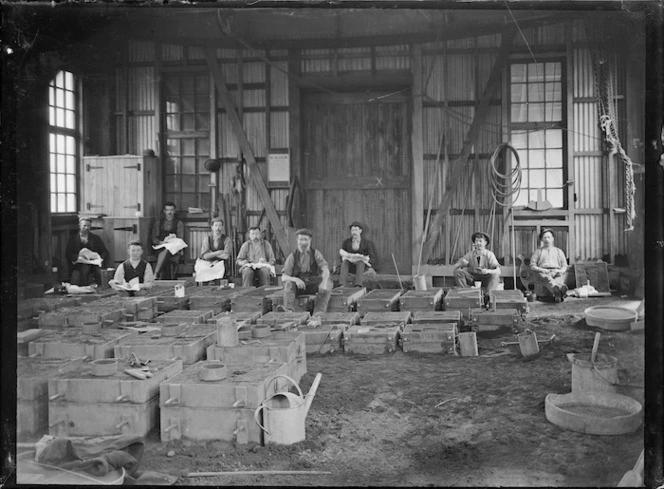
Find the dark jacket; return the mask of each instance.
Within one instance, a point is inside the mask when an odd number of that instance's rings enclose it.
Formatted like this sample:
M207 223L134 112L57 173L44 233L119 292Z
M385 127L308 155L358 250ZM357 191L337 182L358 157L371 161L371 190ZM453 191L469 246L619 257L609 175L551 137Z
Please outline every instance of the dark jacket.
M68 243L65 254L69 266L71 267L73 262L77 260L80 250L86 248L99 254L103 259L102 267L106 268L110 266L110 255L105 245L99 236L91 232L88 235L88 243L84 245L81 242L79 233L77 231L76 234L71 237Z
M341 249L350 253L358 253L364 255L368 255L370 264L375 270L376 266L376 255L373 243L369 240L361 237L360 241L359 250L352 250L352 236L343 241ZM340 262L342 260L339 258Z

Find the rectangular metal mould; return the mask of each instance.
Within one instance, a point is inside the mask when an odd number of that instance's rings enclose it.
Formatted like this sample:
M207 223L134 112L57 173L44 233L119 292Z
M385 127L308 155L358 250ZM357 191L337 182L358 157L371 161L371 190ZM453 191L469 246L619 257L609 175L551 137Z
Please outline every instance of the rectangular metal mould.
M455 323L429 325L425 323L407 325L400 335L399 343L405 353L411 352L438 353L457 355L457 347L456 343L458 331Z
M367 312L392 311L399 311L399 299L402 293L401 289L376 289L358 298L356 305L357 310L363 317Z
M361 326L351 326L343 333L343 344L345 352L365 354L374 354L391 353L396 351L400 326L396 325L381 325Z
M114 347L121 342L138 336L138 332L129 330L110 328L102 328L98 333L90 334L84 333L80 327L52 331L48 334L30 341L28 345L28 352L30 356L35 356L55 358L80 358L85 357L89 360L95 360L114 357Z
M437 311L442 309L443 288L433 288L425 291L410 290L399 298L401 311Z

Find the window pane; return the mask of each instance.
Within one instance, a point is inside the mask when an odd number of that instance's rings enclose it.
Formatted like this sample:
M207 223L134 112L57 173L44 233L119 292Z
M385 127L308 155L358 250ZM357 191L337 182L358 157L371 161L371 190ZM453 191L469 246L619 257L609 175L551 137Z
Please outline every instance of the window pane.
M527 84L512 84L511 89L511 100L513 103L522 102L527 102Z
M182 160L182 170L181 170L183 174L193 174L197 173L196 168L196 163L195 165L196 160L195 157L183 157Z
M181 109L183 113L189 113L194 112L194 96L193 95L183 96L181 100Z
M545 150L529 150L528 153L528 168L545 168Z
M210 195L208 192L207 194L203 194L199 197L201 197L201 205L200 203L201 208L208 210L211 208L211 202Z
M528 65L528 82L544 81L544 65L541 63L532 63Z
M546 166L549 168L563 168L563 157L562 150L547 150L546 155Z
M66 159L65 155L61 154L57 154L56 158L57 158L56 172L59 174L64 174L66 171Z
M66 136L65 143L66 141L66 153L69 155L74 155L76 154L75 145L75 138L71 136Z
M55 109L53 106L49 107L49 124L51 125L55 125L56 122Z
M175 168L176 164L175 159L171 158L166 158L165 161L165 174L172 174L175 172Z
M75 108L74 96L74 92L70 91L66 91L65 94L65 107L70 110L74 110Z
M180 151L180 141L176 139L169 139L167 142L167 150L169 155L171 155L176 156L181 154Z
M65 153L66 149L66 143L65 145L66 137L66 136L59 134L57 136L56 134L57 142L57 147L56 152L61 153Z
M563 183L563 169L556 169L554 170L546 170L546 184L547 188L558 187L562 187Z
M198 202L197 195L195 194L183 194L180 199L181 201L180 208L185 209L189 207L198 207Z
M193 77L187 77L189 76L181 78L180 83L181 81L181 91L180 89L181 94L187 93L188 94L193 94L195 90L194 89L194 82Z
M545 105L542 103L532 103L528 105L528 121L544 121L544 109Z
M180 130L187 131L191 131L195 130L194 121L194 115L192 114L184 114L182 117L182 129Z
M539 131L530 131L528 134L528 144L529 148L545 148L545 141L544 130Z
M548 118L545 120L552 121L558 121L562 120L562 105L559 101L549 105L547 112Z
M66 212L66 198L65 194L58 193L57 196L57 212Z
M182 191L185 192L196 192L196 177L192 175L183 175L180 177L182 184Z
M52 192L56 192L57 190L57 186L56 177L55 173L51 173L50 176L50 191Z
M511 118L512 122L526 122L527 118L527 104L513 104L511 108Z
M57 192L64 192L66 189L66 184L65 175L63 174L57 174L56 177Z
M210 153L210 146L209 139L207 138L196 139L197 153L197 155L207 157L205 158L206 160Z
M71 174L75 174L76 172L75 162L76 162L74 155L70 155L66 157L66 172Z
M53 213L57 212L57 202L56 195L55 193L51 193L50 200L50 209L52 213Z
M209 130L209 116L206 114L200 115L202 114L197 114L196 117L196 130Z
M511 135L511 143L514 148L518 149L522 149L527 147L527 138L528 134L524 131L513 131Z
M564 204L563 195L563 189L548 189L546 193L547 195L547 200L551 203L554 208L562 208Z
M533 83L528 85L528 102L544 102L544 84L538 83Z
M74 89L74 78L72 73L70 72L65 72L65 81L64 85L67 89L72 90Z
M196 77L196 89L197 93L202 94L200 93L206 94L209 90L209 78L206 76L200 76Z
M75 129L75 113L70 110L66 110L65 113L66 120L65 121L65 127L69 129Z
M198 113L208 113L209 111L209 97L204 96L205 92L201 93L203 94L199 93L199 95L196 99L195 107L195 111Z
M522 189L518 196L516 198L513 202L514 207L515 206L525 206L528 202L527 195L527 191L526 191Z
M511 82L525 82L526 80L527 64L513 64L511 67Z
M540 188L545 188L545 170L529 170L529 187L533 189Z
M182 154L185 155L191 156L195 155L195 140L193 139L183 139L182 142Z
M65 127L65 120L64 109L62 109L58 108L57 110L56 108L56 123L55 125L59 127Z
M171 175L166 175L165 178L165 188L166 192L175 192L179 191L178 181L179 181L175 176Z
M548 81L555 79L561 79L561 65L558 61L554 63L545 63L545 69L546 77Z
M63 90L59 88L56 91L56 101L55 105L60 108L64 107L64 90Z
M54 153L50 153L49 157L50 165L50 171L51 173L55 173L57 171L56 164L56 156Z
M547 148L562 148L562 130L554 130L546 130L546 144Z
M199 191L204 193L209 191L210 178L210 174L208 172L207 174L201 175L197 178L199 178Z
M74 194L68 194L67 197L67 212L75 212L76 210L76 195Z
M69 192L74 192L76 188L76 182L75 175L68 175L70 174L66 175L66 191Z

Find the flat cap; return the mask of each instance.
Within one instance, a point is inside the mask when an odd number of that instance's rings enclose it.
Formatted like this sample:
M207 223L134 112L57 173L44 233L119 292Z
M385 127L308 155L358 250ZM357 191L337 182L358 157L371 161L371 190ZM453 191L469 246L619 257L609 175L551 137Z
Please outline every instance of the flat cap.
M296 235L308 235L309 237L313 237L313 233L310 229L306 228L301 228L296 231Z
M353 221L349 226L349 228L353 228L351 227L356 226L362 229L363 231L363 225L358 221Z
M490 242L490 238L489 237L486 233L480 232L475 232L471 237L471 242L474 242L476 238L481 237L485 238L486 244L488 246Z
M219 222L223 223L223 219L220 217L214 217L211 221L211 223L218 222Z
M85 215L80 215L78 219L80 221L78 222L85 221L92 222L92 217Z

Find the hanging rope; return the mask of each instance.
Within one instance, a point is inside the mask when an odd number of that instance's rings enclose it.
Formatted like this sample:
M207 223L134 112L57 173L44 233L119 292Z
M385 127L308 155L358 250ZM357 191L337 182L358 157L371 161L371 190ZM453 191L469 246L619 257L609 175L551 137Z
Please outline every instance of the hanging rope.
M630 231L634 229L633 220L636 216L635 206L634 202L636 189L634 178L633 163L622 147L618 136L616 98L614 83L614 76L616 72L616 55L605 37L606 27L590 21L586 26L588 37L593 43L589 49L591 57L594 77L595 95L597 102L598 118L605 142L609 149L609 165L616 154L624 164L625 174L625 187L624 191L627 227L624 231Z

